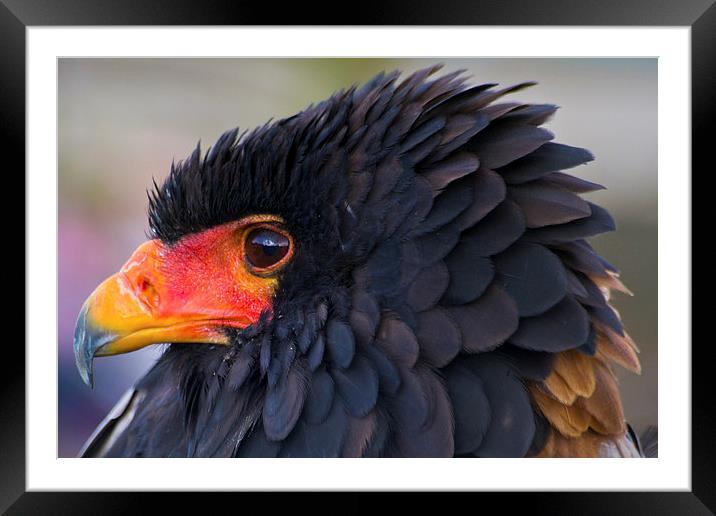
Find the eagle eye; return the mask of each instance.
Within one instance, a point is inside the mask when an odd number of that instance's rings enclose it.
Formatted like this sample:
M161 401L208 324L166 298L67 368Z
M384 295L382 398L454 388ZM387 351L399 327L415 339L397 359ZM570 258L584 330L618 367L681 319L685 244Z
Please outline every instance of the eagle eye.
M291 238L287 233L274 227L268 227L263 226L250 230L247 234L244 245L245 259L251 271L256 274L262 275L275 272L289 260L291 252Z

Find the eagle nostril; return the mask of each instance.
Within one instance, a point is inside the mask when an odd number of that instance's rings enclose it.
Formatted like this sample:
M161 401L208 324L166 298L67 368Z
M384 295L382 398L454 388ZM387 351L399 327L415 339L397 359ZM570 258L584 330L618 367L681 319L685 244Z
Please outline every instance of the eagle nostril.
M150 278L144 275L140 275L137 279L135 284L136 286L136 291L139 298L152 309L157 309L159 302L159 296Z

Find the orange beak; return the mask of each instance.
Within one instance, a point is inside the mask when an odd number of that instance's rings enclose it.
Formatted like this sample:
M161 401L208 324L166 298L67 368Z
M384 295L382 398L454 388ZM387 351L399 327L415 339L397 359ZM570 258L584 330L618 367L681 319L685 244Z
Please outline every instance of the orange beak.
M258 320L262 311L270 307L270 300L274 285L271 281L251 276L241 265L233 236L236 232L236 227L230 225L202 232L169 247L156 240L146 242L138 248L118 273L105 280L86 300L79 315L74 336L74 349L77 367L86 384L93 386L93 357L130 352L154 343L189 343L228 344L227 328L245 328Z

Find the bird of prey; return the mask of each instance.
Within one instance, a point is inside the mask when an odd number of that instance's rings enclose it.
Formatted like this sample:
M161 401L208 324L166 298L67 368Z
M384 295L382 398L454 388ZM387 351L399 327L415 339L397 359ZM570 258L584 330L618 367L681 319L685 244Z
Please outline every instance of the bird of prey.
M541 126L556 112L556 105L503 101L503 97L536 83L528 82L498 90L495 84L472 85L462 71L439 75L439 64L401 79L399 72L381 73L363 86L347 88L289 118L271 122L248 133L229 130L204 154L199 147L185 160L174 164L166 180L149 191L149 240L139 247L117 274L104 281L87 299L78 318L73 347L82 379L92 385L92 358L132 351L151 344L167 344L166 351L104 421L83 448L83 457L640 457L639 442L625 421L613 366L640 372L637 349L609 300L611 290L627 292L614 267L596 253L586 238L616 229L606 210L579 196L604 187L564 172L594 159L588 150L554 142L552 133Z

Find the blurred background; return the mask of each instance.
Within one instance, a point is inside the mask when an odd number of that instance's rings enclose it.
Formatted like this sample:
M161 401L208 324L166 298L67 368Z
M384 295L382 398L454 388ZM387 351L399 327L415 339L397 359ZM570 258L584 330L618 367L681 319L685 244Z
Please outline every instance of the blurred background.
M200 140L204 150L226 129L238 126L246 130L269 120L287 117L341 88L366 81L381 70L399 69L407 73L435 63L437 59L59 59L59 449L59 457L73 457L118 399L153 363L161 351L156 347L95 361L95 390L84 386L75 368L72 347L73 328L82 302L103 279L117 271L146 236L146 190L154 177L160 182L168 172L172 159L185 159ZM608 187L588 197L608 209L616 218L618 231L592 239L593 246L622 271L622 279L636 295L631 298L616 292L614 303L641 351L642 376L618 370L627 418L640 434L647 425L657 423L657 59L564 58L476 59L442 59L446 71L465 68L474 82L496 82L505 85L534 79L540 84L509 97L522 101L555 103L561 107L548 125L559 142L591 149L597 159L587 166L574 169L580 176Z

